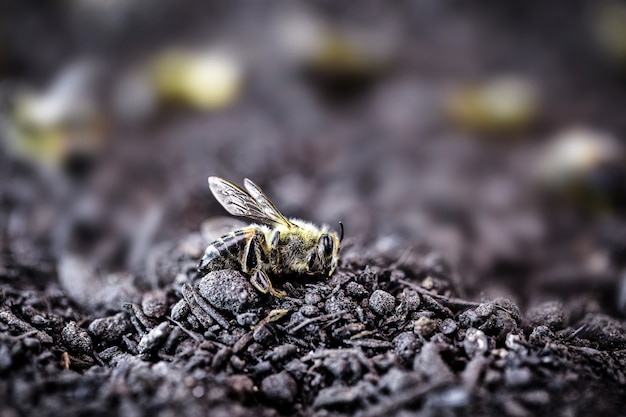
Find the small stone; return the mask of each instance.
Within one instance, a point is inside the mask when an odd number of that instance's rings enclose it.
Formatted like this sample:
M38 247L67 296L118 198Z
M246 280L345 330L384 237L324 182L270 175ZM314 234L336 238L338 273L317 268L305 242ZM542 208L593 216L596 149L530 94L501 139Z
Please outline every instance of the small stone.
M466 353L470 358L483 353L488 350L488 341L486 335L480 330L474 328L470 328L466 331L465 338L463 341L463 346Z
M318 316L320 313L318 306L306 304L301 307L299 311L303 316L307 317L311 317Z
M369 306L372 311L377 314L381 316L387 315L394 311L395 303L395 297L389 293L385 291L381 290L377 290L372 293L369 299Z
M274 363L281 363L285 362L292 357L297 353L297 347L292 344L285 344L280 346L275 347L269 354L269 359Z
M332 357L328 357L324 359L322 365L325 370L329 372L333 376L335 380L340 380L347 376L349 372L348 368L349 364L345 357L338 356L334 356Z
M341 311L350 311L354 310L357 306L356 302L353 301L352 298L348 297L343 290L339 290L336 294L331 296L325 301L324 308L326 313L330 314L337 313Z
M70 321L64 328L61 334L63 341L71 351L84 354L90 354L93 349L93 345L92 340L87 331L77 326L76 322Z
M212 271L202 278L198 286L198 291L210 304L219 309L229 311L235 313L239 313L249 306L258 303L258 298L257 293L250 283L248 279L238 272L233 270L223 270L219 271Z
M445 335L450 335L456 332L457 328L457 322L452 319L448 318L444 320L443 320L439 327L441 332Z
M268 376L262 380L261 387L261 391L267 400L278 405L289 405L294 404L298 389L297 383L289 373L285 371L280 372L280 373Z
M254 393L256 388L253 381L248 376L244 375L234 375L227 378L227 384L233 393L235 393L240 400L244 400L251 397ZM231 360L235 358L234 356Z
M32 350L39 350L41 346L41 343L37 338L33 337L27 337L23 339L23 344L25 348Z
M253 339L260 344L266 346L270 344L275 340L275 336L270 330L268 325L262 325L255 328L253 334Z
M255 325L259 322L259 318L257 314L252 312L244 312L246 313L241 313L236 315L236 320L239 325L246 327L250 327Z
M367 295L367 291L364 286L360 284L353 281L350 281L346 286L346 293L351 296L357 298L362 298L366 296Z
M409 332L404 332L399 335L393 340L395 354L404 361L408 361L412 360L414 355L416 351L419 347L420 343L414 334Z
M454 379L454 375L448 366L443 360L440 355L438 347L434 343L430 342L423 346L419 354L415 358L413 365L413 369L428 377L431 382L438 383L448 382Z
M97 319L90 324L88 328L89 333L97 340L100 340L106 343L114 343L120 340L123 335L129 333L132 329L131 323L127 319L125 313L119 313L113 316Z
M539 346L544 346L555 338L554 332L547 326L537 326L532 332L529 337L529 342L534 345Z
M214 356L211 363L211 367L214 372L216 372L220 370L224 367L231 357L232 353L232 349L228 347L222 347Z
M507 368L505 370L504 377L506 385L512 387L518 387L526 385L531 381L532 376L531 372L528 368L524 367L515 369Z
M307 292L304 297L304 300L305 304L310 305L317 305L320 301L321 303L322 297L316 292Z
M522 340L521 335L509 333L506 337L505 344L506 348L510 350L516 351L525 349L521 342Z
M512 301L508 299L504 298L495 298L494 302L498 310L502 311L507 312L510 317L514 320L517 325L521 325L522 317L521 312L518 306Z
M161 290L154 290L148 292L143 295L142 302L142 309L146 316L154 318L161 318L166 314L168 305L167 304L167 298L165 292Z
M104 350L97 355L105 362L110 362L113 358L121 354L123 354L122 350L118 347L117 346L113 346Z
M165 341L169 335L172 329L171 325L167 322L162 322L156 327L152 329L146 334L142 338L138 346L138 350L140 354L145 354L153 352L157 350Z
M418 293L412 290L407 290L405 289L401 296L402 303L406 309L407 312L413 312L417 311L421 303L421 299Z
M563 304L559 301L549 301L535 306L528 311L527 316L529 325L533 327L544 325L549 327L552 331L556 331L562 329L564 325L564 317Z
M463 328L469 328L479 323L479 319L477 313L473 310L466 310L459 315L458 318L459 325Z
M183 299L181 299L173 306L171 311L171 315L174 320L181 320L188 316L191 312L190 308L186 301Z
M401 392L409 386L414 386L422 382L422 377L419 372L411 371L407 371L394 367L387 372L380 380L379 386L392 394L396 394Z
M414 321L414 333L419 335L427 339L431 337L437 329L437 321L426 317L420 317L419 319Z
M10 352L8 344L3 344L1 345L0 346L0 371L6 371L10 369L13 363L12 356Z
M441 409L445 410L456 409L467 406L470 398L470 393L466 387L451 387L434 394L428 397L424 407L427 409Z

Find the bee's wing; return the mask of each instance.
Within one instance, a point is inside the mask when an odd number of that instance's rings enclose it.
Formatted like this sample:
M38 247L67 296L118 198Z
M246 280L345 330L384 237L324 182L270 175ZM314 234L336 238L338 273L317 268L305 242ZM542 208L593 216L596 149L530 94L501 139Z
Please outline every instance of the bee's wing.
M244 186L248 192L254 199L263 210L266 215L270 218L274 219L274 223L279 223L291 227L295 225L282 215L282 214L265 194L260 187L250 180L246 178L244 181Z
M245 217L267 224L282 224L291 225L276 209L270 201L270 207L262 201L256 199L238 186L222 178L213 176L208 179L211 191L220 204L232 215ZM265 201L269 202L266 196ZM260 191L258 187L254 186Z

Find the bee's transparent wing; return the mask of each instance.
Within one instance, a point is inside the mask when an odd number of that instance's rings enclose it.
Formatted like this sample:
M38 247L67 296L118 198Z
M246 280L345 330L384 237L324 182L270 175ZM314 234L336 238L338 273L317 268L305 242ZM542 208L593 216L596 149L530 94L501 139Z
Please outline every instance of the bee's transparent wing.
M265 224L291 224L272 206L267 206L258 201L245 191L238 186L222 178L213 176L208 179L211 191L220 204L225 208L227 212L235 216L240 216L249 218Z
M250 194L262 209L267 216L275 220L275 222L283 224L289 226L294 226L289 220L285 218L271 201L265 194L260 187L250 180L246 178L244 181L244 185L249 194Z

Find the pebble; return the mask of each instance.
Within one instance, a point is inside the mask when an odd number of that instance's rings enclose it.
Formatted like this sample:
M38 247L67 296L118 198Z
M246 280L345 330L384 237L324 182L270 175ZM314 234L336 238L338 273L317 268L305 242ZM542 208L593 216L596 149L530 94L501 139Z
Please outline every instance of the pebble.
M261 385L261 392L268 401L277 405L290 405L294 403L298 390L297 383L289 373L285 371L280 372L280 373L268 376L263 379Z
M92 340L87 331L77 326L76 322L72 321L63 328L61 335L63 341L70 350L77 353L88 354L92 353L93 347Z
M219 309L229 311L233 313L239 313L248 307L257 303L258 299L257 293L250 283L248 279L238 272L233 270L223 270L219 271L212 271L202 278L198 286L198 291L210 304Z
M510 368L506 368L504 373L504 377L506 385L512 387L518 387L526 385L531 381L532 376L531 372L528 368L525 367L521 368L514 369Z
M96 319L90 324L88 328L89 333L97 340L109 343L114 343L120 340L123 335L132 331L131 323L127 320L125 312L116 314L117 315Z
M159 325L152 329L141 338L138 348L139 353L143 354L152 352L158 349L165 341L169 335L172 329L171 325L167 322L163 322L159 324Z
M487 351L489 346L487 337L486 337L485 333L480 330L474 328L470 328L466 331L465 338L463 341L463 346L466 353L470 358L483 353Z
M553 331L547 326L538 326L534 328L528 339L530 343L537 346L541 346L545 345L554 339L555 335Z
M393 368L381 378L379 385L383 389L387 390L392 394L396 394L401 392L407 388L407 387L414 386L422 382L422 377L418 372L412 371L405 371L397 368Z
M350 281L346 286L346 293L351 296L359 299L365 297L368 293L364 286L360 284L353 281Z
M253 334L253 339L262 345L266 346L272 343L276 338L267 325L262 325L255 328Z
M269 354L269 359L274 363L282 363L286 361L292 357L297 353L297 347L292 344L285 344L280 346L275 347Z
M431 337L438 328L437 321L426 317L421 317L414 321L414 333L419 335L427 339Z
M154 290L144 293L142 300L142 309L145 315L149 317L156 318L160 318L166 315L168 306L167 302L167 298L165 292L161 290Z
M440 331L445 335L450 335L456 332L457 328L457 324L455 320L448 318L444 320L443 320L441 324L439 326Z
M387 315L394 311L395 305L395 297L389 293L385 291L381 290L377 290L372 293L369 299L369 306L372 311L377 314L381 316Z
M118 355L122 354L124 352L117 346L111 346L98 353L99 358L106 362L110 362L112 359Z
M405 307L408 312L412 312L417 311L421 303L421 299L418 293L412 290L403 290L402 301Z
M414 356L416 351L419 347L420 343L414 334L410 332L404 332L400 334L393 340L395 354L404 361L410 361Z
M341 311L350 311L354 310L357 306L356 302L353 301L352 298L348 297L343 290L339 290L336 294L331 296L325 301L324 308L326 313L330 314L337 313Z
M238 324L244 327L250 327L256 325L259 321L259 319L258 314L251 312L245 312L236 315L236 320Z
M181 299L172 307L171 312L171 317L175 320L181 320L189 316L191 312L191 310L189 306L185 300Z
M3 344L1 345L0 346L0 371L4 372L10 369L13 363L12 356L10 352L8 344Z
M413 365L413 369L428 377L431 382L438 383L448 382L454 379L454 375L448 366L443 360L440 355L438 347L433 342L428 342L422 348L420 354L416 356Z
M303 316L308 317L312 317L317 316L321 313L318 307L314 305L306 304L301 307L299 311Z
M319 293L315 292L307 292L304 297L304 301L306 305L315 305L321 302L322 298Z
M327 408L352 405L365 395L363 388L357 385L357 386L348 387L344 386L332 386L321 390L313 402L313 408Z

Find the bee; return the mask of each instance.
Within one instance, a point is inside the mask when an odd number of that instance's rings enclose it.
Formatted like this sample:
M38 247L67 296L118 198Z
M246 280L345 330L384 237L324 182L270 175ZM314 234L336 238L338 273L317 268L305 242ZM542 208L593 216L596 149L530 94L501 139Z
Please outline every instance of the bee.
M285 292L273 287L270 277L293 273L313 276L328 277L332 275L338 265L340 246L343 236L343 225L340 221L340 235L333 231L327 225L320 227L302 220L285 217L258 186L248 178L244 180L245 190L222 178L213 176L208 178L209 186L215 198L231 215L249 218L257 222L227 234L208 245L198 266L198 271L202 274L217 270L234 269L249 275L251 284L262 293L269 293L275 296L286 296Z

